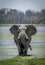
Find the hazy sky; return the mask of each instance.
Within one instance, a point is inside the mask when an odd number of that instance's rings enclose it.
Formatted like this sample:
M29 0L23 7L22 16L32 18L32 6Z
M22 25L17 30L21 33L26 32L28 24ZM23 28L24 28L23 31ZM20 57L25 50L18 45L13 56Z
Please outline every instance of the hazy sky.
M26 9L37 10L35 11L39 10L38 11L42 9L43 7L45 10L45 0L0 0L0 8L8 8L17 9L23 11L28 10Z

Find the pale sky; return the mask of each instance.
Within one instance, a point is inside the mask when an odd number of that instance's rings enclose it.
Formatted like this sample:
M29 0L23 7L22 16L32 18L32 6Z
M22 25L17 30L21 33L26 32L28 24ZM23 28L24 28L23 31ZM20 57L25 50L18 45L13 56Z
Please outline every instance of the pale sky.
M19 10L24 11L28 10L29 9L37 11L38 10L39 11L44 8L45 10L45 0L0 0L0 8L9 8L10 10L10 8Z

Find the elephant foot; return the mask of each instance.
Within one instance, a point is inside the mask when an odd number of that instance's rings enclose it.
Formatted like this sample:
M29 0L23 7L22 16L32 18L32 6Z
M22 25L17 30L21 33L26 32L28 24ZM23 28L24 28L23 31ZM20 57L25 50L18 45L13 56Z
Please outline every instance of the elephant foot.
M27 56L27 51L23 52L19 52L19 56Z
M27 54L19 54L19 56L27 56Z

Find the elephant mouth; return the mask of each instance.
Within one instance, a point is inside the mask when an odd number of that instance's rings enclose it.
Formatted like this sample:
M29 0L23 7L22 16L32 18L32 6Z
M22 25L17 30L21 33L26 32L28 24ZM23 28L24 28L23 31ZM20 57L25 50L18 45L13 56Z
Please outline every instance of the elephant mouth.
M19 43L21 49L24 49L25 48L23 43L21 43L23 42Z

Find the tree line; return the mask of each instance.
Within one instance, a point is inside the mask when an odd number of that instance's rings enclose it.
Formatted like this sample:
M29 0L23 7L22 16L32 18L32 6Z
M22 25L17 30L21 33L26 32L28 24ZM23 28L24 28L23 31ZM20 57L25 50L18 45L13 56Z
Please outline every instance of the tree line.
M0 25L1 23L8 24L45 24L45 9L40 10L42 11L38 11L34 12L36 11L27 10L24 12L20 11L16 9L10 9L2 8L4 9L0 9Z

